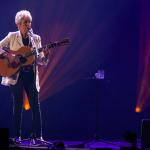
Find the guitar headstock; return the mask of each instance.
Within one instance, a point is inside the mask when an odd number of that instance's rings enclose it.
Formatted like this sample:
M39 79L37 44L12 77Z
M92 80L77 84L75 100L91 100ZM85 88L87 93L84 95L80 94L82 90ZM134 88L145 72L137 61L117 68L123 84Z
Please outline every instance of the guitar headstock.
M50 44L45 46L45 48L54 48L60 46L68 45L70 42L69 38L66 38L60 41L51 42Z
M59 46L68 45L70 43L70 39L68 38L66 38L58 42L55 43Z

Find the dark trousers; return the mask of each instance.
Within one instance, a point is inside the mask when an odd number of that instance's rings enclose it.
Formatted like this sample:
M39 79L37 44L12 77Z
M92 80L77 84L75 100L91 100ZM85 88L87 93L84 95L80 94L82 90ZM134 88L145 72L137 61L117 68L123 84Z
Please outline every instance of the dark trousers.
M27 94L31 108L32 114L32 131L31 136L34 137L38 137L42 136L42 127L41 116L40 105L38 96L38 92L36 88L35 79L35 75L33 70L33 66L27 66L23 68L20 71L19 77L17 82L15 85L11 85L11 89L13 98L13 110L15 134L16 137L21 136L21 126L22 120L23 102L23 91L25 90Z

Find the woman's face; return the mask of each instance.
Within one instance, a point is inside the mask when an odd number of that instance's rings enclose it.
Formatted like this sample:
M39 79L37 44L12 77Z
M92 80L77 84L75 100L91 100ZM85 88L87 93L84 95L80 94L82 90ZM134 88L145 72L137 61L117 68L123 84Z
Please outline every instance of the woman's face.
M31 27L32 22L30 18L28 16L24 16L19 24L17 24L18 28L22 34L26 34Z

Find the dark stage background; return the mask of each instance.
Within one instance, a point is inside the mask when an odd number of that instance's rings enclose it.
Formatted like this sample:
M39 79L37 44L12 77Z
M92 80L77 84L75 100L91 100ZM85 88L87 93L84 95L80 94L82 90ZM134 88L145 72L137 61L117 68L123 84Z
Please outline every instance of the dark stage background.
M139 0L73 0L75 1L67 0L16 0L10 1L6 0L1 2L1 7L0 12L1 16L0 31L0 39L4 38L10 31L16 31L14 20L16 12L22 9L27 9L32 13L33 19L33 30L42 37L42 43L46 44L50 41L58 40L68 36L71 40L70 45L65 48L58 48L48 66L42 71L41 80L45 78L41 89L48 88L42 93L41 100L41 105L43 120L43 127L44 137L51 139L94 139L96 133L99 138L122 138L124 133L127 131L137 132L140 137L141 118L149 118L150 110L149 108L140 113L135 113L135 109L137 92L139 53L139 37L141 5ZM0 86L0 127L9 127L11 136L13 135L12 128L12 104L11 95L8 87ZM23 113L23 136L28 138L31 128L31 114L30 110ZM98 69L103 69L105 72L105 80L97 80L93 78ZM49 70L48 77L44 76Z

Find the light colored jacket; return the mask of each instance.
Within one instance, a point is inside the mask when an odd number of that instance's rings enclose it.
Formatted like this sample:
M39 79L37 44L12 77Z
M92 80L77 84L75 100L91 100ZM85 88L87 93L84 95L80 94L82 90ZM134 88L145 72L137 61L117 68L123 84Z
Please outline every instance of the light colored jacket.
M8 48L13 51L17 51L20 48L24 46L22 41L22 37L20 31L15 31L17 32L9 32L7 36L2 40L0 42L0 48L6 47L10 47ZM6 86L15 85L17 83L19 75L19 72L16 73L16 74L10 77L2 77L2 81L1 84ZM41 39L39 35L33 34L33 35L30 40L31 40L32 44L32 48L33 47L37 49L41 47ZM39 81L38 70L38 65L36 65L36 87L38 92L40 89ZM45 59L41 59L45 56L43 55L45 54L41 53L40 54L37 60L38 60L37 64L38 63L41 65L45 65L47 60L44 61L43 60ZM3 53L3 50L0 50L0 53ZM43 61L43 64L42 62Z

